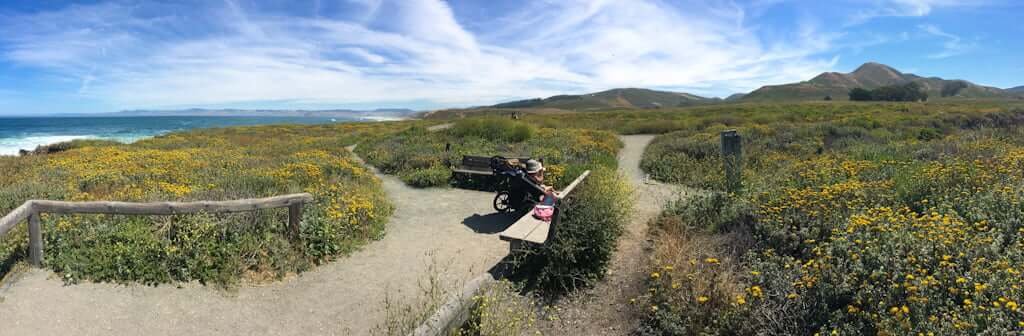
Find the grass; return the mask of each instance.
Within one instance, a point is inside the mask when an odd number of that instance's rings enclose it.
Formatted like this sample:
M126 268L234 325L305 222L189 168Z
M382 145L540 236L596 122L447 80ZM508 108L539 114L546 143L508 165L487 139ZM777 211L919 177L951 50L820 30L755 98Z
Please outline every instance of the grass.
M689 107L642 110L608 110L591 112L535 113L524 113L520 119L537 127L566 128L577 128L613 131L622 134L661 134L676 131L701 132L709 128L722 127L737 127L745 125L765 125L782 122L797 123L810 123L829 120L845 120L849 122L876 123L887 126L894 122L909 123L922 116L942 116L950 118L965 118L982 113L1024 107L1023 101L986 100L962 100L920 104L916 103L851 102L751 103L736 103ZM903 113L886 113L886 111L899 111ZM920 127L926 127L927 123L920 123Z
M785 112L766 106L761 110L720 111L715 119L736 121L671 132L657 138L646 151L642 167L658 179L709 190L707 195L670 205L653 226L655 247L649 277L648 320L642 333L680 335L715 334L751 335L758 334L1006 334L1024 331L1024 313L1019 306L1024 299L1024 253L1024 209L1020 187L1024 173L1024 110L1015 105L980 102L941 104L803 104L809 109ZM734 127L744 136L744 191L738 194L724 194L717 132Z

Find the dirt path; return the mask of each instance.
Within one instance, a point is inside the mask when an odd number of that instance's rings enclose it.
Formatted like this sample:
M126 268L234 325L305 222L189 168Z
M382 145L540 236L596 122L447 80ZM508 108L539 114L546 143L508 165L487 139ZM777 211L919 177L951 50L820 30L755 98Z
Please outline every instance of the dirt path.
M630 179L635 188L637 202L635 206L635 215L627 225L625 233L620 239L606 279L595 286L555 305L559 320L542 322L540 326L547 335L628 335L638 327L639 318L629 301L641 295L646 289L643 284L647 261L647 233L648 223L660 213L665 203L678 197L687 191L683 188L651 181L647 183L639 165L645 148L655 136L652 135L621 136L625 146L619 155L619 169L622 174Z
M245 285L235 291L228 292L195 284L153 287L87 283L67 287L48 270L31 270L0 293L0 335L365 335L383 319L383 302L386 291L416 294L417 280L427 278L427 268L435 258L448 268L447 276L467 280L486 271L506 255L508 246L496 237L511 221L503 216L490 216L492 194L458 189L411 189L393 177L382 176L385 190L396 206L384 239L369 244L356 253L293 278L261 286Z

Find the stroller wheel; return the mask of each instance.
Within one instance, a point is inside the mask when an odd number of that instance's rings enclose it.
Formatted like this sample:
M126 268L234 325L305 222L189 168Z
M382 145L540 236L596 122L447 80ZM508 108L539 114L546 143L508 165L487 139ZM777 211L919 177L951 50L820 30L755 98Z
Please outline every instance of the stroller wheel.
M511 196L508 191L500 191L495 197L493 202L493 206L495 210L502 213L506 213L512 211L510 204Z

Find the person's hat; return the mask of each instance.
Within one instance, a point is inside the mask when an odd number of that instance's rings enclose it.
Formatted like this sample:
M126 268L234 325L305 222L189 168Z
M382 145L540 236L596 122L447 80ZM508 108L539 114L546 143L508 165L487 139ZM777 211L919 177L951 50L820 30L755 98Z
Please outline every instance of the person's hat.
M544 169L542 164L539 161L531 159L526 162L526 169L527 173L533 174L541 171Z

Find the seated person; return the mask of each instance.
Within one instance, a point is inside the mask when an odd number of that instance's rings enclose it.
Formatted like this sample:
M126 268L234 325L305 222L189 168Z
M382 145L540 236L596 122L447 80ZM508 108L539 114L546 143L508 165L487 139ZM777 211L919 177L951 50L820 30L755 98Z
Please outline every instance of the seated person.
M526 169L527 179L532 183L536 185L542 189L544 189L544 168L541 162L531 159L526 161Z
M554 211L554 207L558 194L553 187L544 184L544 169L542 164L538 161L532 159L527 161L526 166L526 175L525 179L530 183L536 186L542 194L534 201L540 201L535 206L533 210L533 214L535 218L545 221L550 221Z

